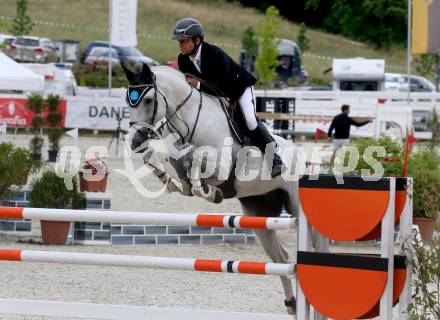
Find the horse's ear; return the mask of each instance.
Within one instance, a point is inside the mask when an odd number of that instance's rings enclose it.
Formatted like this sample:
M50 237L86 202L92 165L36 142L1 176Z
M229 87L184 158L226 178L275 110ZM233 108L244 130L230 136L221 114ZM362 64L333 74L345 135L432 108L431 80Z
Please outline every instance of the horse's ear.
M127 65L123 59L121 59L121 66L124 71L127 78L130 83L133 82L135 75L135 73L130 70Z
M142 75L141 75L143 83L151 83L153 79L153 75L151 71L151 70L147 64L143 63L142 71Z

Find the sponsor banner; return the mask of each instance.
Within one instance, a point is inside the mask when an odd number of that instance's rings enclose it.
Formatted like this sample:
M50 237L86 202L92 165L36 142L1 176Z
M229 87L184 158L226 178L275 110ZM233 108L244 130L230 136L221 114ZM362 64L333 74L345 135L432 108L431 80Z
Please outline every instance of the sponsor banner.
M85 98L77 97L70 97L67 101L67 114L65 123L65 127L70 128L74 128L98 130L115 130L117 127L119 117L121 120L121 127L123 130L127 130L129 126L129 121L130 117L129 108L123 98L109 97L103 97L97 98L89 97Z
M25 98L7 97L0 97L0 125L6 124L9 127L32 127L32 119L35 114L27 105L27 101ZM62 120L61 125L64 127L66 115L66 102L64 99L60 104L59 110L62 114ZM47 116L48 111L46 109L43 113L43 116Z

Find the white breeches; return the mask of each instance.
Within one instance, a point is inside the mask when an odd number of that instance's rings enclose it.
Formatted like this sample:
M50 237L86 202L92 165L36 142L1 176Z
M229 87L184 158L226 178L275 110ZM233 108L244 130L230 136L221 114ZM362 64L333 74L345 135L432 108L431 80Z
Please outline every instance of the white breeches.
M239 99L238 101L241 107L242 112L244 116L247 128L252 131L253 130L257 127L256 110L256 101L253 89L253 87L247 87L243 94Z

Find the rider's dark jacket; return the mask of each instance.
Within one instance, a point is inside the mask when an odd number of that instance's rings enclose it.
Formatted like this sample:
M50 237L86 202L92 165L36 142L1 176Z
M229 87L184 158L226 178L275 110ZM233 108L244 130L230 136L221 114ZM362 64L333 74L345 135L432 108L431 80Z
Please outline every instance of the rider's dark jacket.
M201 74L194 65L188 55L184 55L180 54L178 58L178 63L180 71L184 73L188 73L207 81L220 89L225 96L233 101L237 101L244 92L247 87L253 86L256 82L256 78L238 64L228 55L221 49L215 46L205 42L202 42L201 53ZM207 86L201 83L200 90L210 94L214 94Z

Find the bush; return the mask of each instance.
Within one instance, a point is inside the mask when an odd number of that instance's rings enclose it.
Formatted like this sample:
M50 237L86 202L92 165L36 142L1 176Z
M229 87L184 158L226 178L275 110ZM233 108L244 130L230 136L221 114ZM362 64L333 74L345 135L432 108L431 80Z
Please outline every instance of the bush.
M376 146L380 146L385 148L386 152L385 156L374 156L374 159L381 162L384 168L384 176L400 176L403 168L403 154L404 150L400 145L393 141L388 137L381 137L377 139L367 138L361 138L357 139L354 145L359 151L359 161L355 170L349 174L359 175L361 174L361 170L364 169L372 170L371 166L363 160L363 155L365 151L368 147ZM396 159L400 159L402 161L391 161Z
M437 218L440 207L440 157L434 152L430 150L423 150L409 155L407 165L407 176L413 178L413 215L417 217L422 217ZM395 176L399 177L403 174L404 148L386 137L382 137L376 140L369 138L358 139L354 145L358 149L360 157L356 169L349 173L352 175L361 175L361 169L372 170L371 166L365 162L362 156L367 148L371 146L383 146L387 152L385 157L374 157L377 160L382 162L384 169L384 176ZM400 161L384 161L386 157L390 159L396 159L400 158Z
M0 143L0 177L1 175L0 184L0 199L4 198L8 193L10 186L14 184L19 184L23 176L27 175L28 172L33 173L40 169L42 165L42 161L34 161L30 159L31 152L27 149L18 147L14 147L11 143Z
M89 70L83 65L79 65L74 69L74 73L77 81L82 86L108 88L108 69L106 68L98 69L94 71ZM112 71L112 87L115 88L126 87L128 83L126 78L120 67L113 66Z
M409 307L409 320L419 320L440 319L440 257L440 234L434 234L431 246L424 246L418 235L414 233L412 238L408 239L413 244L404 243L403 248L404 252L410 255L409 264L411 267L413 275L411 284L412 290L412 297Z
M30 198L30 203L31 207L67 209L75 209L82 208L83 204L83 196L78 190L78 184L75 177L73 180L73 190L68 190L64 183L64 178L58 177L54 171L49 170L44 172L42 176L34 181L32 185L32 190Z
M413 189L414 198L413 199L413 215L417 217L422 217L437 218L440 207L440 157L435 153L429 150L423 150L409 156L407 168L407 175L413 177L414 182Z

